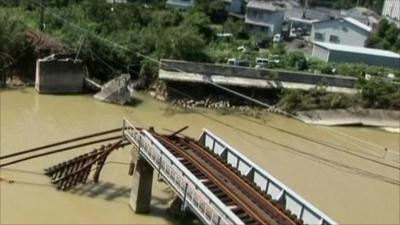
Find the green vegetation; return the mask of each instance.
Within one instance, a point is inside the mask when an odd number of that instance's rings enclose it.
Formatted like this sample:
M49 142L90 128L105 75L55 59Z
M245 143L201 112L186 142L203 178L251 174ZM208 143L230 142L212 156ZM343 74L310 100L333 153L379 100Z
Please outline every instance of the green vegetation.
M281 109L291 112L311 110L320 109L328 109L347 108L359 105L359 97L350 95L332 93L328 93L324 87L317 87L308 91L292 90L288 89L283 92L278 104Z
M386 19L382 19L379 24L377 31L370 37L367 43L368 46L374 48L384 49L389 50L400 53L400 29L396 27L396 25L387 21Z
M17 20L10 19L7 14L0 13L0 86L4 86L6 77L10 71L14 70L17 66L31 51L25 37L24 32L26 28L25 25Z
M389 83L380 79L371 79L373 80L360 82L359 87L361 91L355 95L340 94L327 92L325 88L321 86L314 88L309 91L291 90L285 90L282 94L278 103L278 106L285 110L291 112L321 109L342 109L354 107L372 108L379 109L383 109L400 110L400 89L398 85Z
M344 108L356 105L365 107L399 109L399 88L381 79L369 83L364 80L365 73L384 78L391 73L400 79L400 70L359 64L334 64L306 58L302 52L287 52L285 44L272 44L266 49L259 51L255 44L263 40L271 41L271 35L254 35L247 33L243 21L228 18L221 1L215 0L210 1L202 0L193 9L186 11L179 11L166 8L162 1L137 0L127 4L108 4L103 0L49 0L44 19L45 23L45 33L63 42L69 50L75 52L84 40L80 54L87 64L91 75L101 80L107 80L127 70L127 65L131 65L143 80L149 85L156 75L158 66L157 59L166 58L205 62L226 63L228 58L246 59L253 63L256 57L277 57L279 62L267 65L272 68L310 72L317 72L329 74L338 74L360 78L360 87L363 93L354 97L328 93L321 87L307 93L299 91L285 91L279 104L285 109ZM27 49L24 34L25 30L36 30L39 26L39 8L35 1L26 0L17 5L0 7L0 70L3 78L13 70L24 57L31 55L31 49ZM376 38L371 38L371 45L385 48L387 42L393 43L392 27L382 22ZM233 37L217 37L216 33L232 33ZM12 66L5 68L10 62ZM244 46L245 50L238 47Z

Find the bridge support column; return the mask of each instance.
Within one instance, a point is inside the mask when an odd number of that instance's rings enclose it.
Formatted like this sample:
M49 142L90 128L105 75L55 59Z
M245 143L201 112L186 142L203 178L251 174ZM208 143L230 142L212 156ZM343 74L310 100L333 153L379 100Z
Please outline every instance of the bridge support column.
M152 191L153 173L153 169L151 165L143 158L139 156L136 161L135 165L135 169L133 175L133 181L130 198L130 206L135 213L147 213L150 211L150 207Z

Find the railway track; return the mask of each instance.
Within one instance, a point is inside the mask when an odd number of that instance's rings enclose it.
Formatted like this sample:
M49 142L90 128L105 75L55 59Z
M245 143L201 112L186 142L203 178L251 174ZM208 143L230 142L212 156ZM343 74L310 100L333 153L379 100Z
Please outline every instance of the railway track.
M284 210L279 204L264 193L254 184L228 164L217 157L196 141L187 137L175 136L167 136L158 134L153 132L152 135L162 144L210 190L226 205L247 225L259 224L266 225L293 225L304 224L289 212Z

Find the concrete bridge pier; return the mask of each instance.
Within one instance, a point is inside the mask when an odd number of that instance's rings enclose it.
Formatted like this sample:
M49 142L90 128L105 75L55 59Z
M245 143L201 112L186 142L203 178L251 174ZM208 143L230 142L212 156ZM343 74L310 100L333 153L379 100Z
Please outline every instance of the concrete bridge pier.
M136 149L132 149L132 162L135 162L135 168L133 172L133 180L131 192L130 197L130 206L135 213L147 213L150 211L150 207L152 194L153 170L154 170L152 166L142 157L138 155L138 151Z

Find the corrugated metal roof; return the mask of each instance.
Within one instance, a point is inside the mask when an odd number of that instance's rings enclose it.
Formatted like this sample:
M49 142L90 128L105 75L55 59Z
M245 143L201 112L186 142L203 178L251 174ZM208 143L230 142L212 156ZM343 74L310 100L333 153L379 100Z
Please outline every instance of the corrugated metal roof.
M329 50L347 52L355 53L360 54L372 55L385 57L396 58L400 59L400 54L393 52L385 50L369 48L361 47L357 47L345 45L336 44L321 42L312 42L315 44Z
M248 8L262 9L271 11L275 11L278 9L271 3L273 2L268 1L254 0L250 0L247 5Z
M251 8L264 10L273 11L285 10L292 7L289 2L280 0L250 0L247 4L246 8Z
M372 28L361 22L351 17L346 17L343 19L350 23L360 28L369 32L373 31L372 30Z
M361 22L353 18L349 17L344 17L346 18L339 18L332 20L324 20L316 22L314 23L316 24L328 22L335 21L343 21L343 20L347 22L364 30L368 32L371 32L372 30L372 28Z

